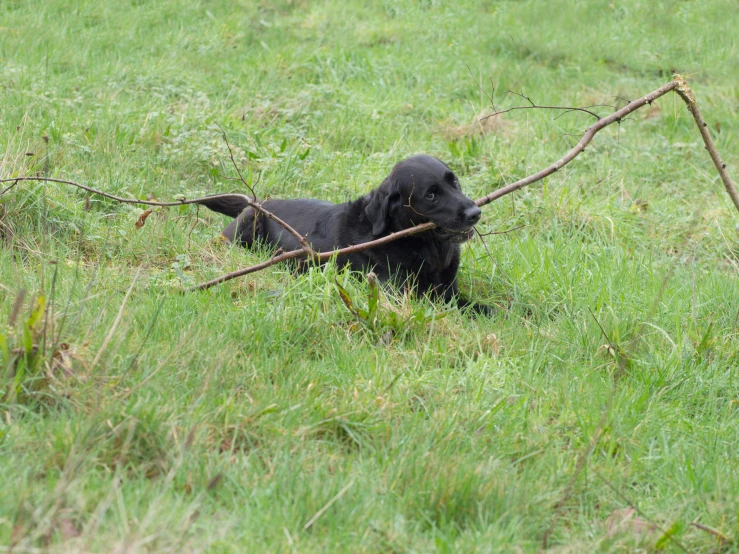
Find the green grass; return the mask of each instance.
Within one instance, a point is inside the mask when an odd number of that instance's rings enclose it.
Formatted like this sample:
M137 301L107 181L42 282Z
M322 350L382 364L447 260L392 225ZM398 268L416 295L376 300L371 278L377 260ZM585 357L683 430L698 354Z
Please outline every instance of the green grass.
M551 526L549 545L559 552L680 550L663 532L691 551L736 551L739 543L739 250L738 219L681 101L671 95L602 133L564 172L484 208L482 230L520 230L487 238L490 255L479 240L464 247L460 282L466 295L501 306L496 317L477 318L390 290L382 290L376 328L357 324L338 296L337 279L360 307L368 302L366 280L329 266L297 276L281 265L202 293L180 294L182 287L261 260L270 254L231 249L216 238L226 218L189 207L156 211L138 231L140 209L93 197L63 185L22 182L0 199L0 546L14 552L326 552L535 552ZM688 76L731 174L739 178L739 8L731 0L676 2L353 1L5 1L0 4L0 177L39 173L76 180L117 194L164 199L238 190L217 123L226 130L242 167L263 197L311 196L342 202L376 187L395 162L417 151L439 156L452 166L473 198L544 167L561 156L589 124L588 115L535 111L510 112L481 130L475 118L490 108L478 85L494 82L500 107L521 103L504 90L522 91L540 104L621 104L667 83L674 69ZM662 531L638 533L633 523L610 532L606 521L632 503ZM729 543L689 524L697 520L727 536ZM132 291L118 325L114 324L129 287ZM620 364L607 344L627 357Z

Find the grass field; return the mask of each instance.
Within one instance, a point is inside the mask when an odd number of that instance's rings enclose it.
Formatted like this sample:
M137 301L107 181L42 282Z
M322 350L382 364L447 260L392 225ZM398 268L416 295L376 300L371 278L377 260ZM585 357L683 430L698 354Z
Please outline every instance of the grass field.
M0 551L21 552L536 552L545 543L554 552L735 551L739 549L739 222L683 103L671 94L598 135L587 151L554 177L485 207L479 230L500 232L464 246L460 285L466 295L500 307L492 318L476 317L385 289L375 324L359 325L342 303L335 280L362 306L368 299L365 278L328 266L297 275L280 265L201 293L180 294L184 287L264 259L269 253L230 248L216 239L227 218L191 207L157 210L137 229L141 209L93 197L65 185L22 182L0 198ZM578 2L390 0L256 1L194 0L0 1L0 178L32 173L70 179L117 194L158 200L239 190L218 125L227 132L241 167L263 197L309 196L344 202L376 187L396 161L421 151L448 161L473 199L544 167L565 153L591 121L586 114L519 110L482 123L492 80L500 108L526 103L503 90L521 91L542 105L622 105L670 80L673 69L687 75L733 178L739 177L739 8L734 0Z

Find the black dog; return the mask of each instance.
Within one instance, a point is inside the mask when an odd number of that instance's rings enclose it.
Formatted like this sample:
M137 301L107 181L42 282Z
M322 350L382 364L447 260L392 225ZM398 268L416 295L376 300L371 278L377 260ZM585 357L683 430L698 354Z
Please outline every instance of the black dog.
M474 225L480 220L481 211L474 202L461 192L458 179L446 164L428 155L417 155L398 163L379 187L354 201L341 204L309 199L269 200L263 202L262 207L290 225L307 240L313 249L322 252L359 244L429 221L438 225L435 229L407 237L360 252L339 256L337 262L341 265L349 265L352 270L373 270L381 281L391 280L400 285L414 285L420 294L429 293L446 301L455 300L460 308L470 307L481 313L492 313L492 307L471 302L458 296L456 277L460 256L460 244L472 237ZM200 201L211 210L236 218L221 233L229 240L249 248L256 240L288 251L302 248L296 238L276 223L248 207L244 199L227 198Z

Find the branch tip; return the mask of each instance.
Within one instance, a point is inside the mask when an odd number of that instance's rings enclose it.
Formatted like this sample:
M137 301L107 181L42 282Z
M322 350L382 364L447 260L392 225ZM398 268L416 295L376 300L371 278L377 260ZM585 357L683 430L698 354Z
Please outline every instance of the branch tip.
M705 145L732 201L739 212L739 194L729 176L710 135L707 124L702 118L693 94L683 77L675 74L673 80L649 94L631 102L607 117L601 118L585 108L571 108L535 105L527 95L510 91L528 101L532 106L522 106L494 112L487 118L516 109L538 108L583 111L592 115L598 119L583 135L579 142L564 156L548 167L534 174L500 188L475 201L476 206L481 207L510 193L541 180L561 169L581 153L599 131L613 123L621 123L626 116L674 89L686 104L697 125ZM0 194L0 198L21 181L45 181L73 185L84 190L124 203L157 206L172 206L186 204L197 204L220 197L237 197L246 199L248 205L277 223L299 240L302 248L282 253L277 252L271 259L256 265L233 272L195 286L187 290L202 290L235 278L264 269L281 261L296 258L311 258L317 261L325 261L336 255L344 255L368 249L435 228L435 224L429 222L367 242L327 252L320 253L313 250L305 238L283 221L263 208L256 200L256 194L251 198L243 194L232 193L192 199L181 198L173 202L146 201L119 197L73 181L37 176L19 176L14 178L0 179L0 183L11 183ZM229 149L231 160L242 182L252 191L254 190L243 177L233 157L225 132L221 129Z

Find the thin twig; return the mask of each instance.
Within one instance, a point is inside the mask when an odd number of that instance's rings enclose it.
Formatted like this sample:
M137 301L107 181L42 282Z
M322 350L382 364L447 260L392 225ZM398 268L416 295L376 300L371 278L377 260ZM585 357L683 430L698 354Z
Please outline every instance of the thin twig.
M238 165L235 160L232 149L225 132L220 125L218 125L228 149L230 159L238 175L238 179L247 187L252 197L241 194L230 194L216 195L188 200L184 199L174 202L147 201L122 198L75 182L59 179L26 176L0 180L0 183L7 182L13 183L0 193L0 198L20 181L30 180L35 181L55 182L74 185L85 190L122 203L139 204L163 207L190 204L200 204L207 199L212 200L222 198L243 198L249 206L266 217L274 221L296 238L308 257L315 258L316 254L305 238L286 222L263 207L258 201L253 188L243 176Z
M595 134L607 126L620 121L626 116L646 105L651 104L655 100L680 86L680 82L676 79L666 84L652 92L632 102L610 115L600 119L589 128L578 143L564 156L546 168L534 174L499 189L477 200L476 204L481 207L499 198L551 175L566 165L585 150L586 146L591 142Z
M0 198L17 185L18 181L18 179L12 179L8 181L13 181L12 183L1 192L0 193ZM8 182L4 180L3 180L2 182Z
M535 104L527 95L509 90L503 94L514 94L524 99L529 102L530 106L517 106L502 110L496 110L492 101L490 102L495 112L480 119L483 120L502 114L517 110L526 109L564 110L564 112L557 117L573 111L578 111L589 114L598 120L602 119L599 115L586 108L602 106L600 104L584 107L552 106Z
M401 231L396 232L376 240L347 247L328 252L318 253L315 258L317 262L323 262L328 260L335 256L340 256L366 250L371 248L389 243L399 239L433 229L436 225L429 222ZM276 256L264 262L226 274L214 279L197 285L189 290L204 290L216 285L244 275L256 272L281 262L292 259L305 257L305 252L299 249L286 252Z
M676 80L666 84L647 95L630 103L626 106L607 117L601 119L588 129L580 141L564 156L546 168L521 180L509 184L475 201L476 205L482 206L551 175L566 165L584 150L598 131L613 123L621 120L626 116L680 86L680 81ZM372 248L402 238L433 229L437 226L432 223L425 223L420 225L391 234L376 240L320 254L319 261L324 261L335 255L342 255ZM265 268L288 259L303 257L303 253L298 249L273 258L268 261L243 269L223 275L215 279L197 285L195 289L206 289L221 283Z
M570 112L575 111L583 111L587 108L602 107L608 107L614 110L618 109L616 107L608 104L591 104L593 105L586 106L582 108L578 107L568 108L564 109L563 113L559 114L553 119L556 120ZM588 111L587 113L592 113ZM552 108L555 109L557 108ZM596 114L591 114L594 115Z
M55 178L35 176L20 176L15 178L1 179L0 183L19 181L36 181L51 182L72 185L87 191L122 203L148 205L166 207L202 203L203 200L208 199L230 198L235 197L251 200L248 196L237 193L231 193L198 198L189 200L184 198L176 201L164 202L126 198L116 196L94 188L73 181Z
M493 235L498 235L507 234L523 228L527 226L524 224L513 228L505 230L506 231L492 231L484 233L481 233L475 229L476 230L479 237L483 237Z
M727 192L731 198L738 211L739 209L739 194L726 169L726 165L722 160L716 148L709 131L707 122L703 119L696 102L695 96L685 80L682 76L676 75L673 82L677 83L676 91L686 104L697 125L703 139L706 148L723 182Z
M0 179L0 183L20 181L36 181L51 182L72 185L87 191L122 203L163 207L168 207L192 204L202 204L206 201L224 198L237 198L245 200L248 205L274 221L295 237L300 243L307 256L316 257L316 253L312 249L303 236L287 223L255 202L247 195L236 193L226 193L189 199L183 198L179 200L167 202L126 198L120 197L73 181L61 179L36 176L22 176L8 179Z
M229 156L232 163L238 175L238 179L245 185L251 194L254 200L254 203L258 201L255 190L253 188L244 178L239 167L234 158L233 151L229 142L226 134L220 124L216 123L221 132L229 152Z
M480 90L486 97L492 106L494 111L496 111L494 102L495 88L492 82L492 76L491 79L492 96L487 94L487 93L481 85L475 78L473 74L469 65L466 65L471 78L475 83Z
M222 135L228 149L230 159L237 173L239 179L247 188L252 196L248 203L254 210L271 219L281 226L296 238L308 257L315 258L316 254L305 238L287 223L269 211L264 208L257 198L255 190L249 182L244 178L240 169L234 157L232 148L225 132L221 126L217 124L222 133Z
M480 118L481 121L487 119L506 113L518 110L538 109L553 110L565 110L557 118L566 113L577 111L584 112L598 119L602 119L597 114L591 111L586 108L558 106L538 105L534 104L530 106L516 106L502 110L497 111L484 117Z
M660 87L654 91L628 104L610 115L599 119L586 131L579 142L564 156L543 170L505 186L475 201L476 205L481 207L513 192L543 179L555 173L582 153L598 132L609 125L623 121L626 116L673 90L677 91L688 106L699 127L701 134L729 194L739 211L739 193L729 177L707 129L707 125L701 116L689 87L682 76L676 74L672 81ZM282 220L272 214L268 216L300 240L302 248L281 254L259 264L226 274L198 285L189 290L202 290L241 276L258 271L275 264L289 259L311 257L320 263L334 256L338 256L374 248L396 240L434 229L436 225L430 222L415 226L386 236L379 239L327 252L317 253L312 250L303 237ZM188 204L199 204L206 200L237 197L245 199L250 206L257 206L250 197L242 194L223 194L189 200L183 199L173 202L159 202L139 200L118 197L69 180L27 176L0 180L0 183L22 181L47 181L73 185L108 198L125 203L161 206L174 206ZM265 216L269 213L261 208ZM534 105L537 108L548 108Z

